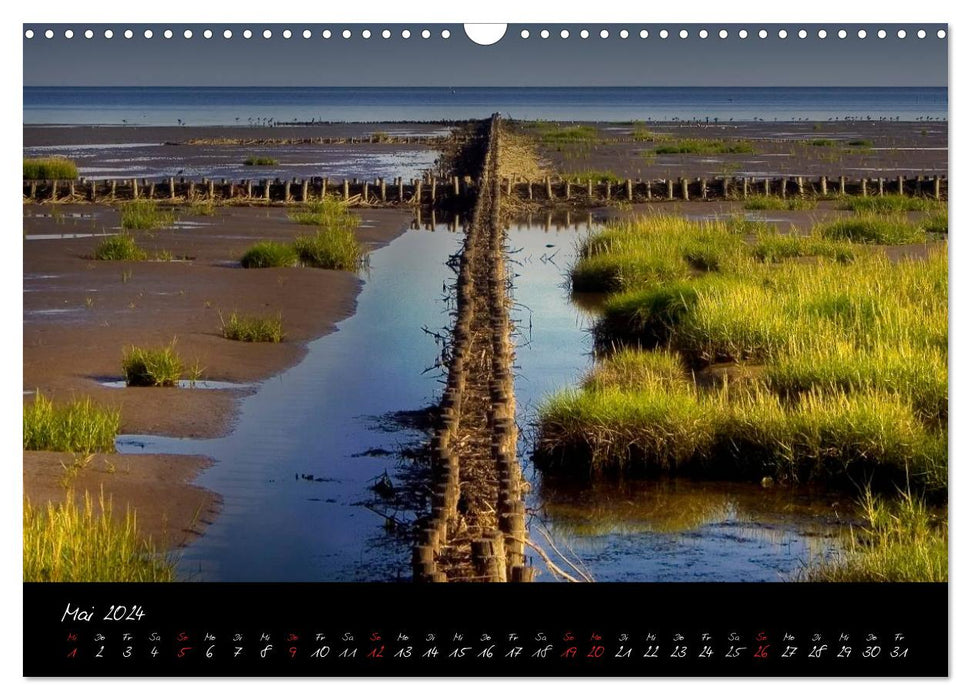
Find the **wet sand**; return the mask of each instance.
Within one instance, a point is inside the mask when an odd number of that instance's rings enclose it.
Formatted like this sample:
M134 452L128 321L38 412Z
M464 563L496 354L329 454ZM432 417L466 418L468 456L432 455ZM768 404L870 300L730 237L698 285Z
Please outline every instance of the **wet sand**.
M577 143L536 142L538 154L548 170L562 174L581 173L585 171L610 171L619 176L639 179L718 176L749 177L800 176L894 177L898 175L946 175L948 171L948 124L943 122L858 122L752 122L695 124L666 122L662 123L622 124L590 123L597 131L590 139ZM746 141L753 147L754 153L730 154L656 154L655 149L665 144L664 140L631 140L637 131L651 133L668 140L692 139ZM540 134L536 126L521 125L526 133ZM869 141L869 147L854 146L851 141ZM811 145L818 140L832 141L833 145Z
M258 240L290 240L313 229L289 222L285 208L217 208L215 216L196 216L182 209L175 229L134 234L148 251L167 250L178 259L171 262L104 262L89 259L101 235L116 232L118 213L107 207L90 205L48 207L24 206L24 390L64 399L82 395L121 408L123 433L143 433L204 438L224 434L232 427L238 400L247 389L224 390L164 388L116 389L101 383L121 380L121 358L124 347L162 345L177 337L177 349L188 364L203 367L203 379L247 384L264 379L300 361L308 341L332 331L338 321L352 314L363 279L352 273L304 268L245 270L237 262L243 251ZM127 504L137 509L142 530L154 537L191 530L186 495L195 491L185 484L206 460L180 458L181 468L173 469L173 457L145 457L136 460L139 473L155 485L148 490L131 483L121 468L109 475L98 468L76 480L77 488L90 485L83 479L101 479L121 513ZM287 338L281 344L253 344L226 340L219 335L220 316L234 312L281 316ZM25 494L35 502L59 491L63 462L71 464L71 456L52 453L25 453L24 474ZM412 215L400 210L360 210L359 238L372 247L385 244L405 230ZM203 512L216 501L201 500ZM80 237L47 239L63 235Z

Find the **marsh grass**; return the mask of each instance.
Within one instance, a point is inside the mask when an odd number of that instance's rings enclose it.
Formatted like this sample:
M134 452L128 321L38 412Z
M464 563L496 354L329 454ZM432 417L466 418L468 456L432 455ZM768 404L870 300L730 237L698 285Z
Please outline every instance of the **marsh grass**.
M682 139L676 141L672 141L659 146L654 149L655 154L692 154L705 155L728 154L750 154L755 153L755 147L748 141L727 141L712 139Z
M137 387L168 387L175 386L183 376L186 368L183 360L175 348L175 339L169 345L153 348L143 348L132 346L124 352L122 363L122 370L127 385Z
M944 489L947 482L948 352L948 258L946 245L931 249L926 257L891 261L882 249L822 236L818 230L809 236L735 233L732 222L687 222L666 216L606 228L581 242L573 272L574 285L611 290L593 334L602 358L579 390L557 393L541 409L537 456L543 464L602 471L681 469L729 478L770 475L778 479L835 481L870 479L884 487L914 482L930 490ZM696 382L694 374L717 362L744 365L749 370L725 374L723 382Z
M121 225L123 229L151 230L171 225L176 219L173 211L160 208L158 203L150 200L136 200L120 205Z
M303 205L300 210L290 213L289 218L296 223L304 225L311 225L323 228L327 230L342 229L354 229L359 222L358 217L352 213L345 202L333 197L327 197L322 199L309 202Z
M232 340L247 342L261 342L280 343L284 338L282 320L279 316L273 317L243 316L233 312L228 319L223 319L220 313L221 324L220 331L224 338Z
M948 578L948 518L935 516L923 501L909 493L904 493L892 501L876 497L867 489L860 503L867 522L862 527L852 528L844 535L844 550L836 559L809 567L801 578L812 581L839 582L946 582Z
M58 157L49 157L45 158L23 158L23 179L32 180L76 180L79 175L76 163L66 158Z
M292 245L274 241L262 241L255 244L246 251L240 261L243 268L250 268L292 267L298 262L298 256Z
M31 582L169 582L175 580L175 563L171 557L157 551L151 541L139 536L135 513L127 509L123 519L113 517L111 501L101 494L97 506L88 492L84 494L82 506L77 503L73 492L68 491L64 503L38 507L24 499L23 524L23 580Z
M363 245L357 240L352 229L339 227L328 230L321 230L312 235L299 237L294 241L293 248L301 263L307 266L337 270L358 271L367 265L367 252Z
M888 194L881 196L846 196L839 199L838 208L861 213L887 214L905 212L930 212L941 209L942 205L935 200L923 197L915 197L893 194Z
M813 229L813 234L831 240L845 240L859 243L889 245L920 243L927 241L927 233L922 224L912 222L902 215L878 214L868 213L842 219L828 223L816 225Z
M116 409L98 405L88 398L76 399L66 403L56 404L48 398L37 392L33 402L25 405L23 413L23 450L45 450L86 454L97 452L113 452L115 448L114 442L120 426L120 412Z
M535 122L530 125L543 143L548 144L589 143L599 140L597 128L591 125L565 125L549 122Z
M820 138L816 139L813 139L808 142L810 146L817 147L832 147L837 145L837 141L833 139L825 138Z
M148 253L138 245L133 235L129 233L121 233L103 239L97 246L93 255L94 259L105 261L146 261L149 257Z
M931 214L922 222L923 227L928 233L939 234L948 234L948 212L946 210Z
M262 156L250 155L243 162L244 166L273 166L278 165L279 161L273 157L267 156Z
M803 198L784 198L777 196L754 196L744 201L743 208L747 210L764 210L793 211L814 209L817 204L815 200Z

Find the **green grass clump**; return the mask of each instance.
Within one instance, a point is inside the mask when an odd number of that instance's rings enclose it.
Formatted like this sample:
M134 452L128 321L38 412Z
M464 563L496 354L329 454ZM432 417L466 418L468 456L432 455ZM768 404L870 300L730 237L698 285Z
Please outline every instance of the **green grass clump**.
M184 363L180 355L175 350L174 340L170 345L154 348L140 348L132 345L123 355L122 366L123 375L128 386L151 387L166 387L175 386L182 377L185 369Z
M844 550L835 560L809 567L804 576L805 580L832 582L946 582L948 578L948 526L946 517L936 517L921 500L909 494L905 494L891 502L875 497L867 490L862 504L866 520L865 526L851 529L847 536Z
M814 227L813 234L831 240L845 240L857 243L889 245L920 243L927 241L927 233L921 224L912 222L902 216L871 214L864 214L838 220L827 224L821 224Z
M847 485L872 481L884 488L915 483L930 491L942 491L947 485L948 375L948 257L946 244L931 249L925 258L906 257L893 262L882 249L819 235L739 234L730 222L700 223L659 217L606 228L579 245L573 280L611 290L593 334L602 356L579 390L554 395L541 410L537 457L543 465L587 469L593 472L675 469L720 478L772 477L797 481L816 480Z
M948 234L948 213L945 209L944 211L929 215L922 223L923 227L928 233L941 234Z
M820 138L816 139L809 140L809 145L816 147L831 147L836 145L837 143L834 139L824 138Z
M566 126L554 123L542 122L533 123L533 128L537 131L541 141L548 144L579 143L590 142L598 139L598 132L595 126L589 125L572 125Z
M320 200L315 200L307 203L299 210L289 214L289 218L296 223L304 225L313 225L330 230L340 228L354 229L358 223L358 219L350 210L345 201L332 197L327 197Z
M115 448L114 442L120 426L120 412L116 409L96 405L88 398L78 399L56 406L53 401L38 392L33 402L24 406L23 421L24 441L23 450L45 450L86 454L97 452L113 452Z
M97 246L94 253L94 259L106 261L143 261L148 259L148 253L137 244L133 235L127 233L123 233L104 238Z
M246 166L273 166L278 165L279 160L268 156L259 156L251 155L245 159L243 164Z
M902 195L888 194L883 196L847 196L840 199L839 208L853 211L859 213L869 213L886 214L911 211L922 212L934 211L941 208L940 203L932 199L921 197L913 197Z
M744 141L726 141L711 139L682 139L658 146L655 150L655 154L695 154L704 155L727 154L750 154L755 152L754 146L750 142Z
M68 159L60 157L48 157L44 158L23 158L23 179L32 180L76 180L79 176L78 169L75 163Z
M82 507L76 503L73 493L69 491L63 504L48 504L46 508L35 507L25 498L23 518L23 578L25 582L169 582L175 580L175 562L169 557L159 553L151 542L138 534L135 514L128 509L123 520L113 519L111 503L101 495L97 509L89 494L85 493Z
M758 236L752 251L755 258L761 261L771 263L777 263L786 259L813 256L823 257L841 262L848 262L853 260L856 254L854 244L845 240L833 240L811 235L807 236L796 234L769 233Z
M873 144L871 140L865 139L854 139L847 141L847 145L853 147L863 149L867 149L871 148Z
M281 317L240 316L234 311L227 320L220 316L221 322L220 333L227 339L248 342L261 342L280 343L284 337Z
M812 209L816 207L816 202L810 199L796 198L784 198L777 196L755 196L744 201L743 208L747 210L786 210L791 211Z
M273 241L263 241L254 245L245 252L240 261L243 268L292 267L298 262L298 257L292 245Z
M123 229L151 230L171 225L175 219L174 212L161 209L156 202L149 200L136 200L122 204L120 208L121 220L121 225Z
M329 230L321 230L313 235L298 237L294 242L293 247L301 263L308 266L335 270L358 271L368 263L366 249L357 239L350 228L336 228Z

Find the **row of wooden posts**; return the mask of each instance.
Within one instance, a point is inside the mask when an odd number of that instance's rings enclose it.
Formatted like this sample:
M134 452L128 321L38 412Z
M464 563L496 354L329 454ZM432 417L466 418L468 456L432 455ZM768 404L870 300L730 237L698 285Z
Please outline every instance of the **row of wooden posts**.
M484 166L486 188L476 202L460 261L456 287L456 315L446 387L439 405L440 421L431 443L432 481L431 508L414 550L414 580L422 582L468 581L525 582L533 580L534 570L525 564L526 516L522 493L522 473L516 454L518 431L515 420L514 378L512 374L513 350L511 341L502 228L499 212L500 192L493 165L498 151L498 125L495 117L490 126ZM464 488L470 488L471 479L463 471L463 457L467 466L469 457L462 449L487 449L488 453L475 455L477 463L490 465L489 480L499 483L491 513L462 513L458 507ZM461 517L494 520L495 526L470 533L459 528ZM485 441L481 435L470 441L463 431L472 429L490 431ZM481 494L466 494L466 505L482 501ZM483 366L482 359L486 355L492 359Z
M477 192L480 183L468 176L448 178L428 177L408 180L404 178L366 180L352 179L332 180L325 177L285 180L234 181L206 179L199 181L171 177L160 181L144 179L118 180L38 180L24 181L24 197L31 201L86 201L146 199L175 201L205 199L238 200L273 202L306 202L329 195L358 204L399 204L448 206L453 203L464 203ZM890 194L947 199L948 179L941 176L897 176L893 178L841 177L702 178L608 181L576 181L549 178L539 181L504 179L501 184L505 195L527 201L597 203L623 201L745 199L767 195L791 197L845 195L878 196Z

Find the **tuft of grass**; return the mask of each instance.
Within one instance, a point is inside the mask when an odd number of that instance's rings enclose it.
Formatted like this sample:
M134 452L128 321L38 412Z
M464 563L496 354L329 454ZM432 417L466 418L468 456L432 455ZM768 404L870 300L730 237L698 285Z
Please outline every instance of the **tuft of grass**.
M328 230L337 229L352 229L356 227L359 220L357 216L351 212L348 206L343 200L333 197L327 197L322 199L309 202L303 205L301 209L289 214L289 219L297 224L318 226Z
M124 352L122 363L122 370L127 386L150 387L168 387L175 386L182 377L185 369L184 363L180 355L175 351L175 340L168 345L154 348L141 348L132 346Z
M538 122L532 125L538 133L541 141L547 144L580 143L588 143L598 139L598 132L595 126L589 125L574 125L566 126L554 123Z
M221 324L220 331L224 338L232 340L247 342L261 342L280 343L284 338L282 323L280 316L274 317L242 316L234 312L226 320L220 315Z
M935 517L923 501L908 493L890 502L875 496L867 489L861 503L867 521L863 527L851 529L846 536L844 551L834 560L811 566L801 577L811 581L840 582L946 582L948 578L948 526L946 517Z
M834 139L824 138L817 138L809 141L809 145L816 147L832 147L837 145L837 143Z
M352 229L344 228L334 228L329 230L321 230L312 235L299 237L294 241L293 248L302 264L313 267L338 270L357 271L367 265L367 251L356 238Z
M101 494L97 508L88 492L83 496L83 505L79 506L73 493L68 491L65 502L58 505L49 503L46 508L35 507L25 498L23 517L23 579L27 582L169 582L175 580L175 563L172 558L157 551L151 541L138 535L136 515L127 509L123 519L113 518L111 502Z
M122 204L120 208L121 220L122 229L152 230L170 225L174 222L175 218L173 211L160 208L157 202L150 200L136 200Z
M104 238L97 246L94 253L94 259L106 261L143 261L148 259L148 253L137 244L133 235L129 233L123 233Z
M921 212L930 212L941 208L940 203L932 199L921 197L915 197L893 194L888 194L883 196L845 196L840 199L839 208L861 213L887 214L912 211Z
M79 176L78 169L75 162L63 157L46 157L42 158L23 158L23 179L30 180L76 180Z
M210 217L215 215L216 211L216 207L215 200L211 199L193 201L189 205L189 212L195 216L203 216Z
M928 233L943 234L948 234L948 212L944 210L937 213L929 215L922 223L923 227Z
M273 241L261 241L254 245L245 252L240 261L243 268L293 267L299 259L292 245Z
M813 234L829 240L845 240L857 243L889 245L919 243L927 241L927 233L921 224L915 223L902 216L871 214L864 214L838 220L827 224L821 224L814 227Z
M278 165L279 161L277 159L267 156L259 156L251 155L246 158L243 163L246 166L273 166Z
M755 196L744 201L743 208L747 210L786 210L791 211L815 209L816 203L813 199L793 198L784 198L777 196Z
M90 454L96 452L113 452L115 448L114 442L120 426L120 412L116 409L97 405L88 398L78 399L58 405L38 392L33 402L24 406L23 419L23 450L44 450Z
M849 262L853 260L856 254L854 244L845 240L833 240L811 235L807 236L792 234L769 233L759 235L752 250L753 256L761 262L777 263L787 259L794 258L816 256L842 262Z
M847 145L853 147L863 149L867 149L871 148L873 144L871 140L865 139L852 139L847 141Z
M755 147L748 141L727 141L711 139L682 139L664 144L655 148L655 154L693 154L704 155L727 154L748 154L755 153Z

